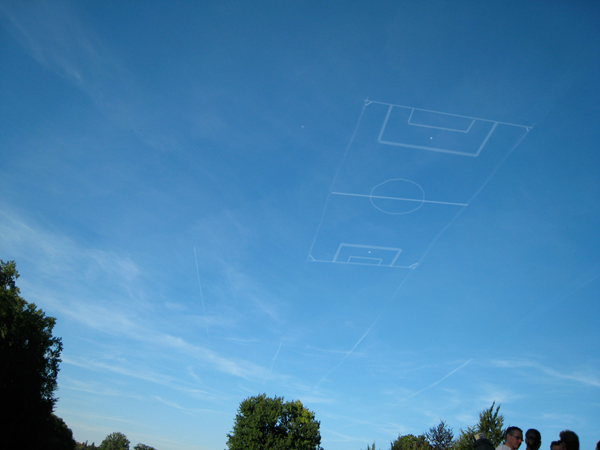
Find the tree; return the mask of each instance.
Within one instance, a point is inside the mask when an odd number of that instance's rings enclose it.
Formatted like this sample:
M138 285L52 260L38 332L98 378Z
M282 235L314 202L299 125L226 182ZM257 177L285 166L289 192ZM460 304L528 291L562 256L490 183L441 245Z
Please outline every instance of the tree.
M118 432L114 432L106 436L106 437L99 446L99 450L129 450L130 441L128 439L123 433Z
M56 400L53 393L56 389L62 344L61 339L52 336L52 330L55 324L55 318L49 317L33 303L28 303L19 295L20 291L16 284L18 275L14 261L5 262L0 260L0 406L0 448L47 448L52 431L57 429L52 422L51 416Z
M495 448L502 443L505 431L503 427L504 423L504 419L503 415L499 413L500 405L495 408L495 400L490 407L480 412L479 417L479 422L475 425L463 430L455 443L453 450L472 450L473 439L474 433L484 433L494 447Z
M75 450L96 450L99 448L97 447L96 447L94 441L92 444L88 444L88 443L87 439L84 443L78 443L75 448Z
M458 438L454 443L453 450L472 450L473 448L474 436L477 431L475 426L471 426L461 430L460 434Z
M454 437L453 432L442 419L437 426L431 427L427 433L425 433L425 437L429 444L435 450L449 450L452 446Z
M134 450L156 450L155 448L141 443L138 443L138 444L134 446Z
M75 450L76 443L74 440L72 431L61 418L57 417L55 414L51 414L47 423L48 438L44 447L45 450Z
M403 435L399 435L397 439L391 443L391 450L430 450L431 448L424 435L417 436L410 434L402 436Z
M478 432L485 434L495 448L503 442L505 432L503 415L499 413L500 405L498 405L494 412L495 400L490 408L483 410L480 414L480 420L478 426Z
M322 450L320 443L321 439L319 430L320 422L316 420L313 412L304 407L299 400L286 402L280 397L268 398L265 393L258 396L247 398L241 402L235 420L233 431L227 435L227 445L230 450L261 450L267 448L271 450Z

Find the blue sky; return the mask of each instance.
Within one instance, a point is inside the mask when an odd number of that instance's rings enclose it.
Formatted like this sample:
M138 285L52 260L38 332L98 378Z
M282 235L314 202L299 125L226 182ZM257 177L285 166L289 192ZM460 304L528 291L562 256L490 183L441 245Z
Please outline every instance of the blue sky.
M600 286L599 28L600 8L592 2L545 1L533 2L124 2L2 1L0 11L0 259L17 261L22 295L58 319L55 332L64 342L56 412L72 429L77 440L98 443L113 430L162 450L222 450L242 399L263 393L301 400L319 419L325 450L360 449L374 441L383 449L400 434L425 432L443 418L457 433L476 422L479 411L497 401L508 424L541 430L544 449L566 427L579 433L583 450L594 448L600 416L600 352L598 327Z

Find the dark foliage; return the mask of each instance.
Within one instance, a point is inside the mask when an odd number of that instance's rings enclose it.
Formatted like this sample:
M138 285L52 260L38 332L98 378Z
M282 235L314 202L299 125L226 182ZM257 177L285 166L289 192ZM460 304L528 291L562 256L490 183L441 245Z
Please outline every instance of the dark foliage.
M84 443L77 443L75 449L76 450L96 450L99 448L95 445L94 441L92 444L88 444L88 443L87 439Z
M391 443L391 450L432 450L424 435L415 436L411 434L406 435L400 435L395 441Z
M490 408L485 409L479 413L479 422L473 426L461 431L459 438L455 441L454 450L473 450L473 438L476 433L484 433L494 447L495 448L503 442L503 437L505 432L504 425L504 419L503 415L499 413L500 405L496 406L494 401Z
M57 386L56 378L58 373L62 346L60 338L51 336L56 319L47 316L35 304L26 302L20 295L20 290L16 285L17 273L15 263L0 261L0 405L0 448L18 448L22 450L29 448L52 448L49 439L53 442L59 442L68 435L68 429L62 420L51 416L56 399L53 394ZM53 436L53 432L57 432L59 436Z
M141 443L139 443L134 446L134 450L156 450L155 448Z
M454 442L454 437L453 432L442 419L439 424L435 427L431 427L427 433L424 434L426 439L434 450L449 450L452 446Z
M130 441L128 439L123 433L118 432L114 432L106 436L100 445L99 450L129 450Z
M284 402L281 397L269 398L263 394L256 397L248 398L241 402L235 421L232 433L228 434L227 444L230 450L261 450L265 449L276 450L321 450L320 443L321 439L319 430L320 424L315 418L313 412L305 408L300 401Z
M57 417L55 414L51 414L47 422L48 428L47 439L43 450L75 450L76 443L74 440L72 431L61 418Z

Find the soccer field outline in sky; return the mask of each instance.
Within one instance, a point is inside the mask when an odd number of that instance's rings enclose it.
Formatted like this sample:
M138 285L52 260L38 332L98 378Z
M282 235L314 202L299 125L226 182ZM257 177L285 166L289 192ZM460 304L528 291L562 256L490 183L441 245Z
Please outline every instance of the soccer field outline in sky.
M366 100L355 130L332 182L319 225L308 255L308 261L412 269L416 268L434 242L480 191L504 160L529 132L532 127L523 125L369 100Z

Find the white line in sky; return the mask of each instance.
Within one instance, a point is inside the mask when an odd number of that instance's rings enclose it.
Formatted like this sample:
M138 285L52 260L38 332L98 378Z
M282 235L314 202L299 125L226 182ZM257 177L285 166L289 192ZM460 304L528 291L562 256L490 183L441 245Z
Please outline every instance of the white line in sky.
M332 192L332 194L359 197L373 198L382 199L397 200L417 202L423 203L442 204L448 205L463 206L468 206L468 204L462 203L446 202L429 200L392 197L381 196L360 194L349 193L337 192Z
M205 307L204 305L203 294L200 280L198 263L197 258L196 250L195 246L193 247L194 251L195 259L197 274L198 283L203 311L205 324L206 325L207 337L209 337L208 323L206 317Z
M404 401L421 393L424 391L429 389L437 385L453 374L467 365L474 360L470 359L464 363L450 372L439 380L424 388L416 392L415 392L399 402Z
M280 340L279 346L277 350L275 355L272 360L270 366L263 379L263 385L267 377L271 372L273 368L275 361L281 349L282 345L282 340Z

